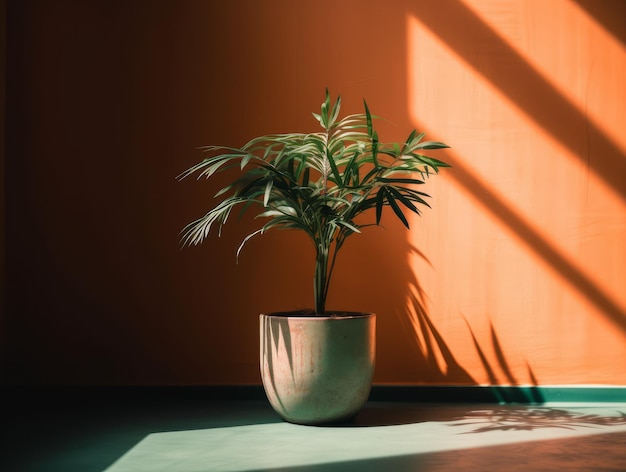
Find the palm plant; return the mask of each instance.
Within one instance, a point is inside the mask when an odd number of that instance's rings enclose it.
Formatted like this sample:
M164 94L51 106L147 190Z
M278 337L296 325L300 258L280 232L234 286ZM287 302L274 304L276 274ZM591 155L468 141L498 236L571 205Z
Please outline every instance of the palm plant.
M261 207L257 217L269 219L264 225L244 238L237 251L237 258L244 244L254 236L275 228L302 230L308 235L316 250L314 278L315 312L322 316L326 311L326 300L337 255L348 237L361 231L365 227L380 224L383 208L388 205L404 225L410 228L402 208L420 215L419 205L428 205L425 199L430 196L416 189L430 175L448 164L422 154L421 150L447 148L445 143L422 140L425 134L413 130L403 144L380 142L373 124L373 118L364 100L364 114L355 114L339 119L341 97L332 104L328 89L319 114L312 113L323 129L319 132L305 133L274 134L257 137L240 148L209 146L202 148L209 156L180 175L181 179L193 174L208 178L216 173L238 166L241 176L217 192L218 203L204 216L186 226L182 233L183 245L198 245L208 236L215 222L219 233L235 206L244 212L254 206ZM376 218L364 222L356 218L373 208Z

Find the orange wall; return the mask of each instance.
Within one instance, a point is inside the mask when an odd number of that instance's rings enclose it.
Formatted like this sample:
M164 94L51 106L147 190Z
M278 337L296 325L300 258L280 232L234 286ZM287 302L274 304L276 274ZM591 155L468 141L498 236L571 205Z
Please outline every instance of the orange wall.
M8 1L7 10L6 305L4 362L6 383L117 384L258 384L258 313L312 305L312 252L302 235L271 232L249 243L236 266L234 251L254 222L248 219L230 225L221 239L212 238L201 247L179 250L178 231L210 206L209 197L220 182L175 181L175 176L202 157L195 147L207 144L240 144L260 133L310 130L325 88L343 95L345 112L358 112L364 96L373 112L394 122L378 124L383 140L401 140L414 126L454 146L445 156L455 167L429 182L434 204L408 233L390 217L382 218L386 229L373 229L349 242L336 270L328 306L378 313L377 383L446 384L626 384L626 153L625 26L626 4L618 1L347 1L234 0L228 1Z

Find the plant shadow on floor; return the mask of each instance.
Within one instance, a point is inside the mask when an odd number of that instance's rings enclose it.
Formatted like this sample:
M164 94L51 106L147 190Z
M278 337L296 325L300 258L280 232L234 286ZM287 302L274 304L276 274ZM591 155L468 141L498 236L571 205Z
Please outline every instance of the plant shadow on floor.
M529 431L543 429L556 429L575 430L617 426L626 426L626 413L617 409L613 410L603 407L601 411L573 406L569 408L542 407L534 405L468 405L440 403L442 404L369 403L353 421L340 426L351 427L394 426L434 422L446 423L451 427L460 429L459 434L478 433L486 433L494 431ZM468 426L475 426L470 431L466 430Z
M489 408L470 411L450 426L464 426L469 424L477 426L470 432L477 433L493 431L530 430L549 428L554 428L572 430L583 428L591 428L603 426L626 426L626 413L617 410L615 415L608 415L594 414L573 409L543 407L505 406L506 407Z

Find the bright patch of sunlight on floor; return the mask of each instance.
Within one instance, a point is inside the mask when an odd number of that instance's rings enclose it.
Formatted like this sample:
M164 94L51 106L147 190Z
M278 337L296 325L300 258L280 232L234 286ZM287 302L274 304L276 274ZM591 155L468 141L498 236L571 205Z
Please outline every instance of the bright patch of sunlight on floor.
M150 434L109 468L106 472L152 471L203 471L226 472L289 468L334 463L334 464L403 456L417 456L429 453L497 446L523 442L573 438L601 434L626 432L626 405L618 404L610 407L524 408L504 408L487 406L464 410L464 414L447 421L421 421L412 423L376 426L311 427L280 423L156 433Z

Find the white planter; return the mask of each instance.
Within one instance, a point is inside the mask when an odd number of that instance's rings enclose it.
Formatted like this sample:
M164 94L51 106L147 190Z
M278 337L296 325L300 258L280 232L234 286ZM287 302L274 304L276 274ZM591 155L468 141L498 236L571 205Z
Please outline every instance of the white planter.
M356 415L368 399L375 365L375 315L371 313L342 313L335 316L305 316L290 312L260 315L260 358L261 376L266 394L273 408L285 421L301 424L320 424L344 421Z

